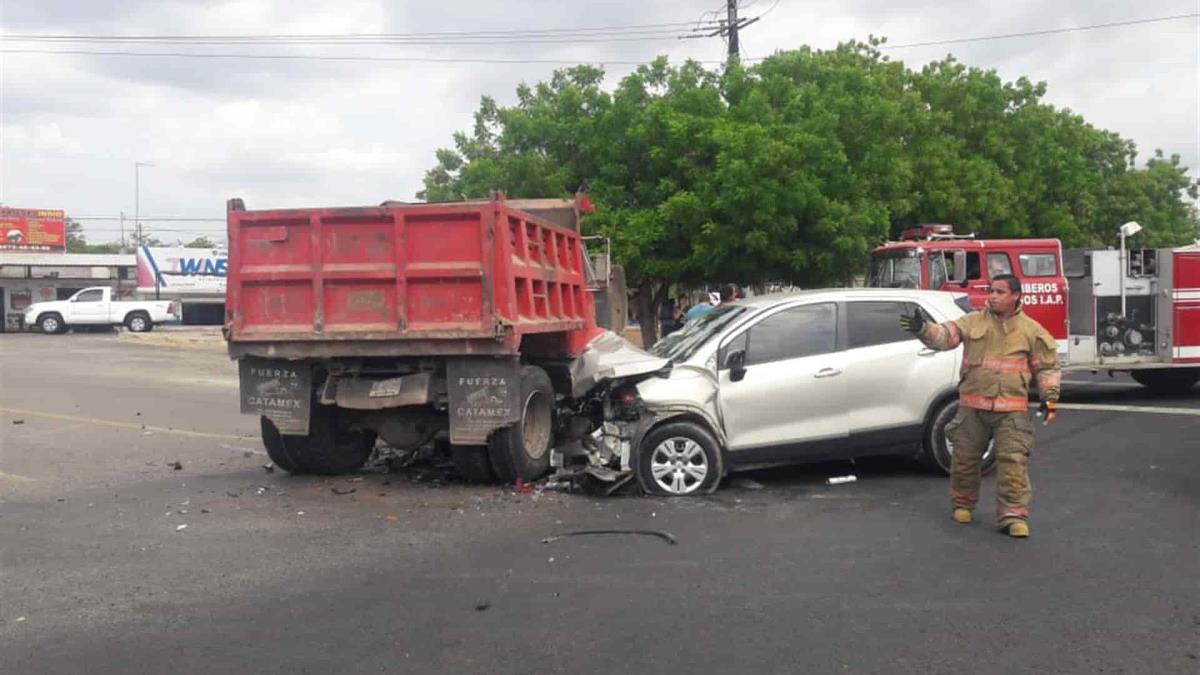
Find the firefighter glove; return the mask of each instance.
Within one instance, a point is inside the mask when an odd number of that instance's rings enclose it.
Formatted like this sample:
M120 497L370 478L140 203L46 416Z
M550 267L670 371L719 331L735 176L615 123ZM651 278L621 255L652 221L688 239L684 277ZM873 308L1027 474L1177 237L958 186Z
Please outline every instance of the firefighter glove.
M900 319L900 328L915 335L919 335L923 330L927 322L919 309L914 309L912 315L901 314Z
M1038 409L1038 416L1043 418L1043 424L1045 425L1051 423L1056 419L1057 409L1057 400L1042 400Z

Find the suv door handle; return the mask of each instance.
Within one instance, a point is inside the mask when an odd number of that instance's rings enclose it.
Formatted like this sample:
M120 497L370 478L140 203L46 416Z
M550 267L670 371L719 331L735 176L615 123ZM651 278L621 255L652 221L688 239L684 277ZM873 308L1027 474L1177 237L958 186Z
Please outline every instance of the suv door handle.
M939 353L938 350L933 349L926 347L919 351L918 354L919 357L931 357Z
M814 379L819 379L833 377L842 374L841 370L833 368L823 368L813 375Z

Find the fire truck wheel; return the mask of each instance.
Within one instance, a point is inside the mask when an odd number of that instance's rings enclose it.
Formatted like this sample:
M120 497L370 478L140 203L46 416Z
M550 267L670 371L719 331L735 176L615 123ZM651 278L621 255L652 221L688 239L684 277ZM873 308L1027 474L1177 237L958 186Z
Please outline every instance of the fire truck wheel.
M313 404L310 414L309 432L306 436L280 434L273 423L263 417L263 440L269 456L276 465L293 474L311 474L334 475L352 472L360 468L371 455L375 444L375 433L366 430L355 428L341 411L335 407Z
M495 481L497 477L491 463L488 446L458 445L450 445L450 453L456 470L461 478L468 482L475 483L490 483Z
M1155 392L1175 394L1186 393L1200 380L1200 369L1186 368L1188 369L1136 370L1131 372L1132 379Z
M522 413L520 422L493 432L488 441L488 452L496 475L501 481L511 482L519 478L525 481L533 480L548 472L553 430L554 390L550 379L544 370L535 366L523 366L520 373Z
M953 399L942 401L935 405L926 428L926 432L923 440L921 460L929 468L944 475L950 474L954 449L953 443L946 438L945 428L955 417L959 408L958 400ZM986 475L995 468L996 460L994 441L991 441L985 451L982 460L981 472Z

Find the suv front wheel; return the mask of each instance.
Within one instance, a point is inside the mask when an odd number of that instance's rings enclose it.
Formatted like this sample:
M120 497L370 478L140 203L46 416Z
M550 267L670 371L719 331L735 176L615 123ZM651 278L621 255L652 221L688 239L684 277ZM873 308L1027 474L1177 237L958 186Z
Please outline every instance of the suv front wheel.
M712 493L723 476L723 464L718 441L701 425L688 421L666 423L648 433L642 441L637 460L637 477L644 490L651 494L671 496L686 496Z
M922 454L922 461L930 468L946 475L950 474L954 449L953 443L946 437L945 428L955 417L959 408L958 400L948 399L935 405L923 439ZM982 459L981 473L986 474L994 469L996 461L994 439L989 444Z

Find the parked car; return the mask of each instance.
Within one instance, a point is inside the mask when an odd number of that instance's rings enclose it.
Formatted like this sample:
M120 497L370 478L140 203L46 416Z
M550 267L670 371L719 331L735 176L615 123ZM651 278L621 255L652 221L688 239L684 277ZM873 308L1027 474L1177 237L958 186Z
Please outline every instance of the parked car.
M607 454L607 470L628 468L650 494L681 495L711 492L729 471L783 464L887 454L913 456L939 471L948 472L954 449L943 431L956 414L961 353L930 350L899 326L899 316L917 307L937 322L958 318L969 308L965 294L906 289L836 289L764 296L722 306L660 341L650 352L671 362L670 374L644 379L615 399L626 407L611 414L606 435L628 440L625 450ZM989 448L984 459L985 471L994 466L994 451ZM589 458L592 465L606 461L606 453L593 452ZM622 456L634 466L619 467Z
M37 325L43 333L52 334L64 332L74 325L123 325L132 332L144 332L152 330L155 325L178 318L178 304L170 301L120 301L112 299L112 290L107 287L94 287L79 291L67 300L33 303L25 309L25 321L27 325Z

